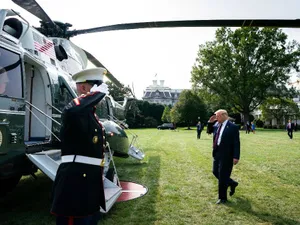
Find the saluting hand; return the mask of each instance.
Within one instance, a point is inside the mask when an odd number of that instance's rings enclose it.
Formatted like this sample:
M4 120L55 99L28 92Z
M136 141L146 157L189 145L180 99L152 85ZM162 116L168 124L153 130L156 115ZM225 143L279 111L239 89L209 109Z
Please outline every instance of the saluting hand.
M95 84L90 90L90 92L100 92L105 94L109 94L108 87L108 85L104 83L102 83L102 84L98 86Z
M212 115L214 116L211 116L208 122L213 122L217 120L216 117L216 115Z

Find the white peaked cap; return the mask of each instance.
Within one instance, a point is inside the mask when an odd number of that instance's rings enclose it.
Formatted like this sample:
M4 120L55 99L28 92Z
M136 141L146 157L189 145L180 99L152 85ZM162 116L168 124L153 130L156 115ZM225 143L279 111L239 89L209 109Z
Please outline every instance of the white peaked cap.
M96 68L86 69L79 72L73 75L72 78L76 83L89 81L90 80L102 80L103 82L103 77L107 72L108 71L104 68L102 67L98 67Z

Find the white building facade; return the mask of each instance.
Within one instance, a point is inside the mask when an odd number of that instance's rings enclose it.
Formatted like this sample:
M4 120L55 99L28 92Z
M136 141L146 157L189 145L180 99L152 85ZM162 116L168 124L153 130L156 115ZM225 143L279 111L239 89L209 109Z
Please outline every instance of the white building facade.
M164 86L164 80L153 80L153 84L147 87L144 91L142 99L151 103L156 103L164 105L170 105L174 106L177 101L178 101L180 93L184 90L182 89L172 89L168 87Z
M287 123L287 122L284 117L282 120L283 121L276 121L278 120L274 118L270 121L265 121L266 124L276 125L279 124L283 124L283 125ZM262 117L262 113L260 109L256 109L252 114L253 115L255 119L261 119ZM290 83L297 91L300 91L300 82L298 79L296 82ZM295 96L293 99L293 100L297 105L300 110L300 96ZM294 117L296 118L288 118L292 120L292 122L297 122L295 123L300 124L300 118L298 118Z

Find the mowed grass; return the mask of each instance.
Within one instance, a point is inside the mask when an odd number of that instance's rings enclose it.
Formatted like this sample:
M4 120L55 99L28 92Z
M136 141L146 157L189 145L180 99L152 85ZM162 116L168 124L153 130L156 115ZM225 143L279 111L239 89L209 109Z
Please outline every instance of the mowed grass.
M105 214L99 224L111 225L130 224L134 225L147 224L207 224L211 225L224 224L259 224L263 225L280 224L300 224L300 132L294 132L294 139L290 140L285 131L258 130L256 134L240 132L241 148L241 159L238 165L234 167L232 177L239 182L235 195L229 198L229 203L225 205L216 205L217 195L217 181L212 174L212 158L211 154L212 136L203 132L200 140L196 140L196 130L188 130L182 129L178 132L166 130L145 129L133 131L139 136L139 145L146 154L145 159L140 162L130 158L126 159L115 158L118 174L121 180L133 181L148 186L148 192L144 197L125 202L116 203L107 215ZM49 214L50 204L50 194L52 182L43 173L38 173L38 180L28 177L23 177L15 190L0 201L0 225L30 224L35 225L48 224L55 224L55 218Z

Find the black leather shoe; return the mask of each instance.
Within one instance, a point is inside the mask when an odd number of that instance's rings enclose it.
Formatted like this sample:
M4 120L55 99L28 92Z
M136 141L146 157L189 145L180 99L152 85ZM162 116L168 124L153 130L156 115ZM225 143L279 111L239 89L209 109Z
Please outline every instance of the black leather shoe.
M219 200L215 203L218 204L224 204L228 201L227 200L223 199L217 199Z
M230 191L229 195L231 196L235 193L235 189L238 185L238 183L236 183L230 186Z

